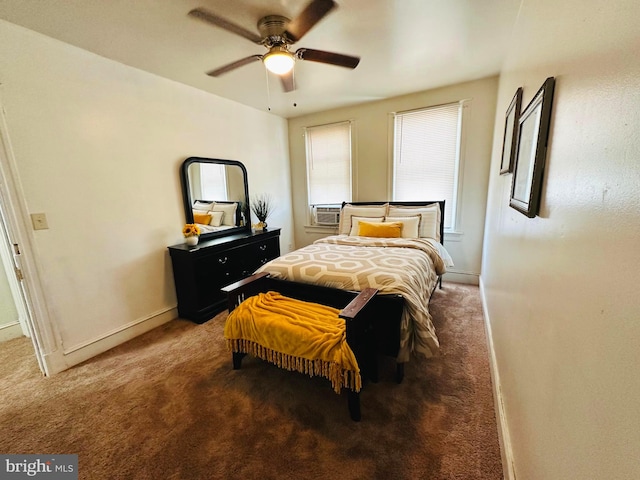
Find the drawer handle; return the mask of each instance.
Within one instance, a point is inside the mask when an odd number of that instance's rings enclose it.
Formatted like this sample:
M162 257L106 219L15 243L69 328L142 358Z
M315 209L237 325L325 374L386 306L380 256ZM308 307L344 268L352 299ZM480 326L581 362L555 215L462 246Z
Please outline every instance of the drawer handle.
M267 249L267 245L260 245L259 248L261 251L265 251Z
M225 264L227 262L228 258L226 256L221 258L219 258L218 261L220 264Z

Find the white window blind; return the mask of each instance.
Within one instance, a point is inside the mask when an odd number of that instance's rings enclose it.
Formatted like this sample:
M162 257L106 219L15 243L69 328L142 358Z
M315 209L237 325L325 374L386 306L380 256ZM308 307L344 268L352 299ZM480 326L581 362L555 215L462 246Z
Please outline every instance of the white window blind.
M351 201L351 121L305 128L306 145L308 196L310 205L325 204L339 204L345 201Z
M455 223L462 110L462 102L449 104L396 114L394 120L393 197L394 201L445 200L445 229L452 229Z
M201 199L218 201L227 199L227 182L225 165L219 164L200 163L201 187L203 198Z

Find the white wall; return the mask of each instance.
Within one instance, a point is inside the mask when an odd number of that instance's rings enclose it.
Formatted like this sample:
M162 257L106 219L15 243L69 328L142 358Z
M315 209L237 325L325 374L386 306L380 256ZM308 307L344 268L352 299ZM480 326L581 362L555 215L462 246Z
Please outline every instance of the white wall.
M0 91L19 179L29 213L46 213L50 229L31 232L47 309L58 336L58 348L64 350L66 364L76 362L109 346L110 335L149 319L165 321L175 315L176 298L167 246L182 242L181 231L184 220L179 173L181 162L190 155L241 160L248 169L250 193L269 190L280 207L270 224L283 227L284 248L292 242L287 126L283 119L129 67L0 20ZM136 333L127 334L116 337L116 343Z
M333 232L325 230L315 231L304 227L308 223L307 214L306 165L304 127L347 120L354 120L353 139L356 148L353 163L355 183L353 201L389 200L391 148L390 129L390 113L470 99L464 115L463 135L464 163L461 174L462 180L458 222L455 235L445 235L445 246L453 258L456 265L447 276L449 280L478 284L480 269L486 200L498 79L491 77L478 80L384 100L289 119L289 131L294 205L296 246L300 247ZM434 200L426 191L424 200Z
M640 479L640 374L640 296L637 291L640 256L640 31L640 3L636 0L608 1L588 0L524 0L501 78L498 97L486 225L485 250L481 277L492 335L517 479ZM512 176L498 176L504 113L517 87L523 86L525 106L548 75L557 77L540 216L530 220L508 206Z

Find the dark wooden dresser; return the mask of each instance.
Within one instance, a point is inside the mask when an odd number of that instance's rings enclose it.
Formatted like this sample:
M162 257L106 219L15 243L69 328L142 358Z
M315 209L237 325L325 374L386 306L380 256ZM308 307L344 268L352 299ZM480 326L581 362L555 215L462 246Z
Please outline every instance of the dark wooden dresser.
M261 232L248 232L202 241L192 248L183 243L168 247L172 263L178 304L179 317L199 323L205 322L227 307L227 296L220 290L224 286L251 275L255 270L268 261L280 255L279 237L281 229L271 229Z

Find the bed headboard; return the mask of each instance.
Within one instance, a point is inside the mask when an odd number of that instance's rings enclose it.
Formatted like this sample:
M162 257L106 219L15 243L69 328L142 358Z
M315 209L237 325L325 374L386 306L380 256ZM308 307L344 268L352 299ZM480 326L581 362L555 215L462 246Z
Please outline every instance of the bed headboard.
M440 205L440 209L441 219L439 227L440 232L440 243L444 245L444 224L445 200L439 200L435 201L381 201L359 202L342 202L342 209L347 203L354 206L377 205L382 205L387 204L395 206L409 206L413 207L428 206L436 203Z

